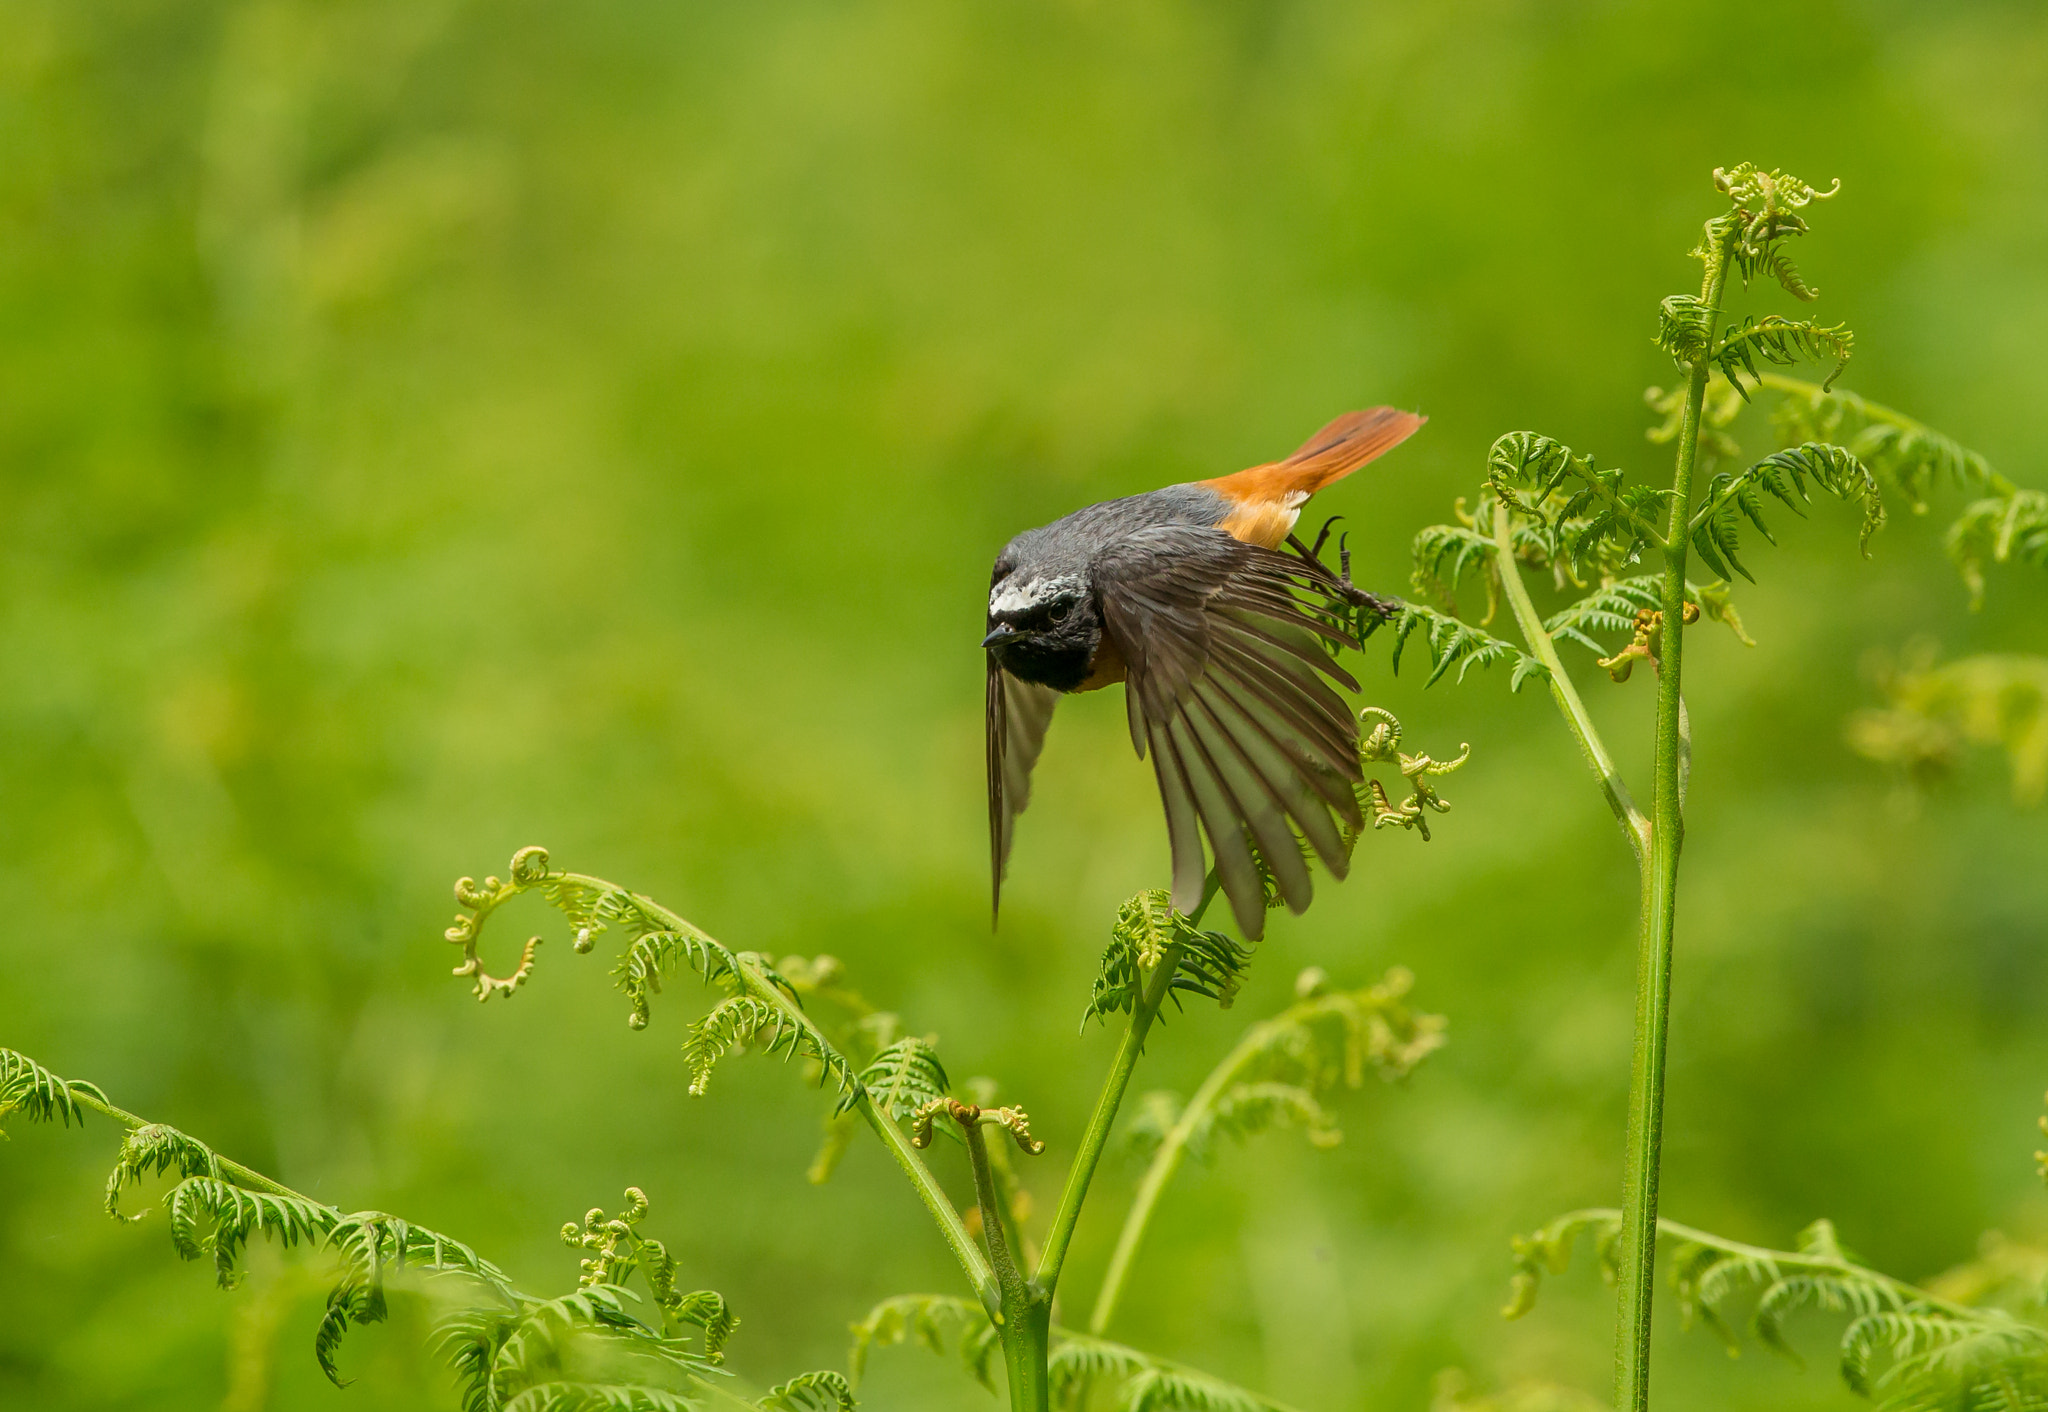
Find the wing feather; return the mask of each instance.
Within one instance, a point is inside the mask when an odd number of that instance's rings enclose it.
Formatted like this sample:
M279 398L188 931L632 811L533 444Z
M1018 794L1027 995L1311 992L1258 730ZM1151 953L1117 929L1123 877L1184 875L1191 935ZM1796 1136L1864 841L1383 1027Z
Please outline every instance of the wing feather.
M1212 681L1196 691L1185 714L1196 737L1201 741L1219 777L1264 858L1282 899L1299 914L1312 900L1312 882L1290 827L1282 792L1275 790L1252 760L1248 744L1257 737L1242 723L1229 720L1235 713L1220 707Z
M988 661L985 706L986 756L991 857L992 921L999 916L1001 888L1013 837L1015 818L1028 806L1032 773L1060 694L1049 688L1026 682L1001 669L991 656Z
M1352 786L1362 778L1356 720L1335 687L1357 684L1333 659L1328 648L1352 642L1342 631L1312 614L1299 595L1324 586L1293 559L1237 540L1217 528L1178 524L1149 527L1124 537L1093 565L1106 629L1127 664L1126 689L1134 746L1151 754L1166 810L1177 910L1190 911L1202 893L1205 836L1219 882L1245 935L1256 940L1263 932L1264 892L1252 849L1265 858L1283 899L1297 911L1309 904L1312 884L1295 832L1341 877L1347 860L1338 820L1356 826L1361 814Z

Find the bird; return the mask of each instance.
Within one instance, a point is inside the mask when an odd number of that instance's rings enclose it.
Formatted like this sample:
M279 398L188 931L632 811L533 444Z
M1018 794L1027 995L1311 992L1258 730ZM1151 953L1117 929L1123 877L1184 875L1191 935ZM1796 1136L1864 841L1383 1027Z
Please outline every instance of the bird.
M1325 610L1345 603L1389 607L1332 572L1293 533L1303 506L1312 495L1401 444L1427 421L1417 413L1381 406L1345 413L1326 424L1285 460L1092 505L1012 538L994 561L987 617L985 714L993 919L999 918L1002 883L1017 816L1029 802L1030 781L1059 697L1123 683L1131 738L1141 760L1150 754L1163 804L1171 855L1171 904L1184 915L1195 912L1207 889L1206 834L1218 883L1247 939L1262 938L1267 894L1254 851L1265 861L1280 899L1299 914L1313 892L1297 833L1340 880L1349 862L1344 832L1361 829L1359 725L1335 687L1359 690L1330 649L1358 645Z

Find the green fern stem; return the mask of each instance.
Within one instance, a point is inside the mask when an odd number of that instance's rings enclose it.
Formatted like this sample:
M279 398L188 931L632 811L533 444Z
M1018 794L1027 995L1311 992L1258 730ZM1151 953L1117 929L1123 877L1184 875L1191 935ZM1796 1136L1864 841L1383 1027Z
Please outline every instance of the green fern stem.
M875 1105L865 1086L853 1079L853 1107L886 1146L922 1200L983 1303L993 1308L1000 1297L994 1274L947 1195L899 1125ZM837 1060L838 1068L850 1074L850 1066L818 1031L800 1005L769 978L749 955L736 957L739 980L747 993L778 1009L790 1024L808 1031L821 1052ZM664 915L667 910L636 894L636 900L651 911ZM689 925L678 916L665 914L678 928Z
M1203 1082L1161 1142L1138 1187L1091 1314L1088 1332L1100 1337L1109 1325L1148 1225L1160 1197L1183 1163L1189 1141L1228 1086L1264 1050L1274 1026L1268 1021L1252 1027Z
M1495 499L1493 528L1496 570L1505 597L1530 652L1547 670L1552 698L1580 746L1632 848L1640 869L1647 866L1652 840L1651 823L1639 807L1590 716L1523 581L1512 549L1510 516L1507 505Z
M977 1121L962 1123L980 1211L982 1227L999 1292L999 1309L993 1313L1004 1355L1012 1412L1050 1412L1050 1383L1049 1379L1051 1292L1027 1280L1014 1258L1006 1208L998 1193L982 1125Z
M999 1296L993 1272L939 1182L897 1123L876 1105L848 1062L819 1030L800 1005L764 969L750 953L733 953L733 976L746 994L774 1009L790 1029L803 1032L814 1045L828 1072L837 1072L849 1082L850 1104L886 1147L916 1191L984 1306L996 1308ZM648 897L591 875L546 869L546 855L542 852L540 871L522 876L515 857L511 878L478 910L477 921L519 893L547 886L578 888L591 895L629 895L634 905L666 929L682 935L705 936L679 914Z
M1701 249L1706 261L1701 297L1706 309L1706 345L1692 360L1679 433L1666 536L1661 603L1663 616L1656 711L1651 846L1639 955L1636 1022L1632 1061L1619 1270L1616 1402L1626 1412L1647 1412L1658 1201L1678 863L1682 844L1682 764L1688 749L1681 692L1686 573L1692 493L1705 397L1713 366L1710 350L1719 320L1731 250L1739 228L1727 216L1708 223Z
M305 1203L341 1215L340 1209L296 1191L254 1169L226 1157L214 1154L219 1173L237 1186ZM78 1106L108 1117L130 1132L151 1126L151 1121L120 1108L96 1096L87 1084L75 1083L69 1086L70 1097Z
M1891 407L1871 401L1856 393L1830 388L1809 380L1763 371L1756 376L1757 386L1813 402L1831 398L1845 405L1866 421L1885 425L1902 432L1932 437L1940 436L1924 423ZM1985 490L1998 498L2010 498L2022 492L2020 486L1975 456L1971 471L1981 478Z
M1918 1305L1959 1320L1986 1319L1988 1310L1941 1297L1928 1290L1844 1259L1799 1251L1779 1250L1730 1239L1661 1216L1655 1225L1660 1236L1712 1250L1730 1257L1757 1262L1783 1274L1806 1272L1850 1277L1888 1291L1901 1305ZM1588 1226L1621 1222L1624 1214L1611 1208L1586 1208L1560 1216L1552 1225L1581 1224Z
M1169 993L1185 947L1177 943L1166 947L1132 1009L1131 1017L1065 1183L1033 1282L1049 1298L1056 1288L1082 1205L1141 1053L1148 1032ZM1218 891L1218 878L1212 869L1201 901L1187 920L1197 925Z

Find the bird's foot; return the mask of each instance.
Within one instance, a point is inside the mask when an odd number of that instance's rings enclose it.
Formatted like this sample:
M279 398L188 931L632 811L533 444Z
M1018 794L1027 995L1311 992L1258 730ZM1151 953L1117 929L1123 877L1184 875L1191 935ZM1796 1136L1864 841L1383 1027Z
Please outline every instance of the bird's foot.
M1384 597L1358 587L1351 579L1348 532L1337 536L1338 567L1333 571L1321 556L1336 524L1343 516L1333 516L1325 522L1312 546L1304 544L1298 536L1290 534L1287 542L1296 553L1319 571L1318 576L1333 596L1372 617L1371 626L1376 626L1393 617L1402 606L1399 600Z

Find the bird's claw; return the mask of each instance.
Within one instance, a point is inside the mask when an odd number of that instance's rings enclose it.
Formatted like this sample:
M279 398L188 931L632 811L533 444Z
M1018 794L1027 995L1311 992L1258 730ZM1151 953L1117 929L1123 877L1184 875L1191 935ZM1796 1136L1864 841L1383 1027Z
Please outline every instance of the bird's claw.
M1351 606L1371 613L1379 623L1393 617L1400 609L1400 600L1387 598L1360 588L1352 581L1347 531L1338 536L1338 569L1333 572L1321 558L1321 554L1341 516L1332 516L1324 524L1318 534L1313 546L1303 544L1297 536L1289 535L1289 542L1297 553L1320 569L1332 594Z

